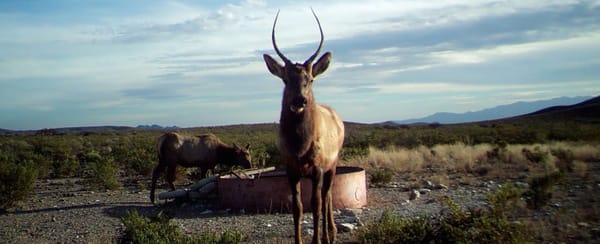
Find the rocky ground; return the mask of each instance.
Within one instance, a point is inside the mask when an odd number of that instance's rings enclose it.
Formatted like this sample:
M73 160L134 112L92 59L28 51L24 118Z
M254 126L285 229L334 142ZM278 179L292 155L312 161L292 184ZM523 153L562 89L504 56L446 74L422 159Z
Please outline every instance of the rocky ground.
M39 180L36 185L34 194L19 207L0 214L0 240L5 243L105 243L118 242L124 233L121 219L127 212L135 210L146 216L155 216L161 211L168 216L187 233L192 234L230 230L238 230L243 232L247 243L287 243L292 241L292 214L258 214L234 212L217 208L218 204L206 202L163 203L159 206L150 204L146 188L147 180L126 179L123 189L116 191L99 191L88 189L83 179L69 178L65 179ZM462 206L476 207L485 205L486 195L496 189L505 182L477 177L452 181L447 188L439 187L433 190L426 190L428 182L411 175L411 187L421 190L418 198L410 200L412 192L409 187L400 183L393 183L385 186L368 188L368 205L362 209L338 210L335 214L339 230L338 238L342 243L353 242L353 229L375 221L385 209L389 209L405 216L427 216L438 214L443 207L438 200L442 197L450 197ZM564 194L558 194L552 205L542 212L531 214L536 218L546 218L550 221L558 221L553 225L547 227L551 230L558 228L576 228L575 234L566 233L564 239L577 241L584 240L599 240L593 235L599 234L597 197L589 197L600 193L600 181L574 181L572 188L564 189ZM576 214L587 213L592 216L574 217L566 223L560 221L556 214L569 211L580 206L587 208L575 212ZM312 223L311 214L305 214L303 222L305 239L310 236ZM591 172L597 173L597 169Z

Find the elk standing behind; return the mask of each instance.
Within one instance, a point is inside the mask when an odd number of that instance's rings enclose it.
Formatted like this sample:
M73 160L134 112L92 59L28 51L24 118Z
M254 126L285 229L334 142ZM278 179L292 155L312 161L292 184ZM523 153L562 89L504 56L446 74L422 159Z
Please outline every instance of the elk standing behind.
M201 177L205 177L208 170L213 168L219 163L232 166L237 165L247 168L251 168L251 161L249 149L249 144L244 148L238 146L234 144L231 146L225 144L218 139L215 135L211 134L196 136L185 136L172 132L163 134L159 139L157 147L159 163L155 168L153 172L150 196L150 201L154 204L155 196L156 181L167 168L166 180L169 184L172 190L176 190L173 183L176 175L176 165L178 164L184 167L201 167Z
M282 79L285 85L282 101L282 105L280 117L279 142L278 146L281 154L281 158L287 165L287 174L292 194L292 205L296 243L302 243L300 222L302 218L303 210L300 194L301 189L300 177L309 177L312 182L312 188L311 205L313 214L314 228L313 243L320 243L321 229L319 223L322 214L323 219L322 240L327 243L335 241L336 229L333 217L332 195L331 191L336 171L336 165L344 137L344 126L337 114L328 106L317 104L313 96L312 87L314 79L328 68L332 54L328 51L313 64L323 45L323 34L319 20L313 10L314 15L319 27L321 39L318 49L303 64L293 63L282 54L276 45L275 36L275 27L279 13L277 15L274 22L272 32L272 44L277 54L284 62L283 66L267 54L263 56L269 71L274 75Z

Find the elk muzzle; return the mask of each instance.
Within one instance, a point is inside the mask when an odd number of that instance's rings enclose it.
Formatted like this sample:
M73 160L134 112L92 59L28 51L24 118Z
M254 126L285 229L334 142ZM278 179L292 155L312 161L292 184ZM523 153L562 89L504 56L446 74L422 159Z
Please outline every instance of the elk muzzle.
M290 110L295 113L302 113L307 105L308 103L308 101L306 97L302 96L298 96L293 100L291 105L290 106Z

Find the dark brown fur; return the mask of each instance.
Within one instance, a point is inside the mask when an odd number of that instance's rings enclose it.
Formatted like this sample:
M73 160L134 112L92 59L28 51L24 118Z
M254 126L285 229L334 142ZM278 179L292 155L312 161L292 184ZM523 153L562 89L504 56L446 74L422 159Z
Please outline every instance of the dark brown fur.
M282 162L287 163L287 174L292 194L292 206L294 222L295 243L302 243L300 222L302 218L303 210L300 194L301 189L300 180L303 176L312 180L312 188L311 205L313 214L314 228L313 243L318 243L322 241L327 243L335 241L336 229L333 217L332 195L331 190L335 175L339 152L342 146L344 137L344 126L336 113L330 108L315 102L312 90L313 79L326 70L331 58L331 53L327 52L313 64L314 59L322 47L323 37L321 29L321 42L316 52L303 64L293 63L280 52L275 43L274 30L277 18L274 23L272 37L274 49L284 62L283 66L267 54L263 56L270 72L274 75L282 79L285 85L280 116L279 146ZM322 230L319 223L323 216Z
M213 168L219 163L227 165L239 165L245 168L251 168L251 162L248 144L245 149L236 145L229 146L220 141L216 136L211 134L196 136L184 136L173 132L163 134L159 139L157 147L159 163L155 168L153 172L150 199L154 204L155 196L156 181L167 168L166 180L173 191L175 190L174 183L177 164L186 167L200 167L201 171L201 175L204 179L208 170Z

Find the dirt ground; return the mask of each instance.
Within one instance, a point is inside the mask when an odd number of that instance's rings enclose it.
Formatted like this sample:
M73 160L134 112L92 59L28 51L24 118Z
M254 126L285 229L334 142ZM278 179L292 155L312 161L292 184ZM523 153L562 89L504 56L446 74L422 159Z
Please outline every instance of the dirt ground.
M133 209L146 216L155 216L161 211L168 216L187 233L192 234L230 230L243 231L245 238L244 243L287 243L293 241L291 214L282 213L260 214L234 212L221 209L214 202L172 202L153 205L149 202L147 189L148 179L123 179L124 185L119 191L97 191L87 187L84 180L79 178L67 178L65 179L39 180L31 197L19 207L0 214L0 240L5 243L110 243L119 242L122 237L124 228L120 219ZM390 209L404 216L430 216L439 213L443 207L438 200L442 197L449 197L463 207L478 207L485 206L485 197L506 182L518 182L519 178L493 179L481 177L459 176L450 176L449 188L436 190L422 194L417 200L409 201L409 192L406 188L418 186L420 179L434 176L430 174L418 176L397 176L397 182L383 187L368 187L368 205L357 211L361 223L366 224L376 221L384 210ZM540 211L530 213L532 219L541 220L532 222L532 227L540 227L538 222L542 223L550 231L538 241L563 242L600 242L600 220L598 204L600 189L599 177L587 177L580 179L572 179L568 187L559 189L550 206ZM303 223L304 227L304 239L309 240L312 221L310 214L305 214ZM340 243L354 242L353 232L340 232L337 237ZM588 174L597 175L600 163L590 163ZM336 211L336 220L343 219L341 211Z

